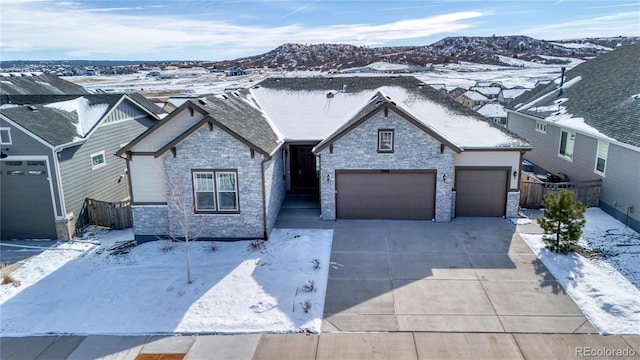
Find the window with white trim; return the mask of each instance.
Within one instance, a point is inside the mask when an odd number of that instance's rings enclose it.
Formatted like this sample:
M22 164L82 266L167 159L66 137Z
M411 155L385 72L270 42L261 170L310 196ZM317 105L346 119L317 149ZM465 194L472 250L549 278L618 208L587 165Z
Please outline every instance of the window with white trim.
M547 128L547 124L539 121L538 121L536 123L536 131L540 132L541 133L545 133L546 135Z
M6 127L2 127L1 129L0 127L0 145L11 145L12 143L11 139L10 128Z
M378 152L394 152L394 129L379 129L378 132Z
M102 151L91 154L90 153L91 165L91 169L94 170L106 166L106 162L105 151Z
M569 132L562 130L561 133L559 152L559 155L572 161L575 142L576 133Z
M594 173L604 176L606 171L606 164L608 155L609 143L601 141L598 141L596 159Z
M196 212L208 212L212 213L223 212L235 212L239 211L238 196L237 171L233 170L198 170L193 172L193 179L194 201Z

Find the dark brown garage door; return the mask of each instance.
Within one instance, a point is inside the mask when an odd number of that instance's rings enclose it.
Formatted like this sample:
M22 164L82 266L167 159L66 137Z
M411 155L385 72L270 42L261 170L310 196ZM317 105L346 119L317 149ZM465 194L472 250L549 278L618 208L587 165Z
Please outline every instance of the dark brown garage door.
M435 171L342 171L336 170L336 204L337 218L344 219L404 219L408 220L423 219L433 219L435 215Z
M458 169L456 171L455 184L456 182L456 216L463 217L500 217L505 215L508 180L508 169Z

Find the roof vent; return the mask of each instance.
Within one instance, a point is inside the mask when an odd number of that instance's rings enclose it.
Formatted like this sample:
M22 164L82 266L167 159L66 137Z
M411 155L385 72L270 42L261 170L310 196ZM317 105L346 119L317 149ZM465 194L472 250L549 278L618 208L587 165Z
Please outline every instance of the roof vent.
M260 88L260 85L257 85L253 86L253 89L256 89Z
M229 99L228 98L225 94L221 94L221 97L225 100Z
M32 105L28 105L27 108L31 111L37 111L37 107Z
M206 105L206 103L203 99L199 99L198 102L202 105Z
M420 83L418 86L419 89L423 89L425 85L424 83Z
M326 95L327 98L333 98L334 96L334 94L332 92L328 92Z
M632 100L640 100L640 94L636 94L631 96Z

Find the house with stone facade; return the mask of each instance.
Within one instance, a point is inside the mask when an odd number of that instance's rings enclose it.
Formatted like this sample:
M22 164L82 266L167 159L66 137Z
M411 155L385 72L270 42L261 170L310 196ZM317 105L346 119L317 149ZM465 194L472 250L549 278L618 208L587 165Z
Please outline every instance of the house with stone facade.
M200 238L212 239L266 238L274 225L281 205L287 192L318 193L322 219L403 219L445 221L464 216L517 216L519 199L518 184L522 155L531 148L528 142L496 125L437 90L412 77L336 77L310 78L268 78L251 88L189 100L117 153L128 160L135 238L140 241L152 240L174 232L177 216L170 205L175 199L167 193L168 184L184 184L182 193L192 205L193 218L206 224Z

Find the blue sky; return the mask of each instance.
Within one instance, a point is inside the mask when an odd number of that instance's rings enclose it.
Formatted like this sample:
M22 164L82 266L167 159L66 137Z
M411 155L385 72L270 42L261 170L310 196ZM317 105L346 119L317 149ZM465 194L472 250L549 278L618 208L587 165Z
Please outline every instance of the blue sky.
M144 0L86 0L70 1L48 0L0 0L0 60L84 59L123 60L222 60L264 53L286 42L305 43L345 43L370 46L427 45L448 36L525 35L547 40L610 36L640 36L640 1L610 0L600 1L578 0L486 1L464 0L438 1L374 1L354 0L260 1L170 0L166 1Z

